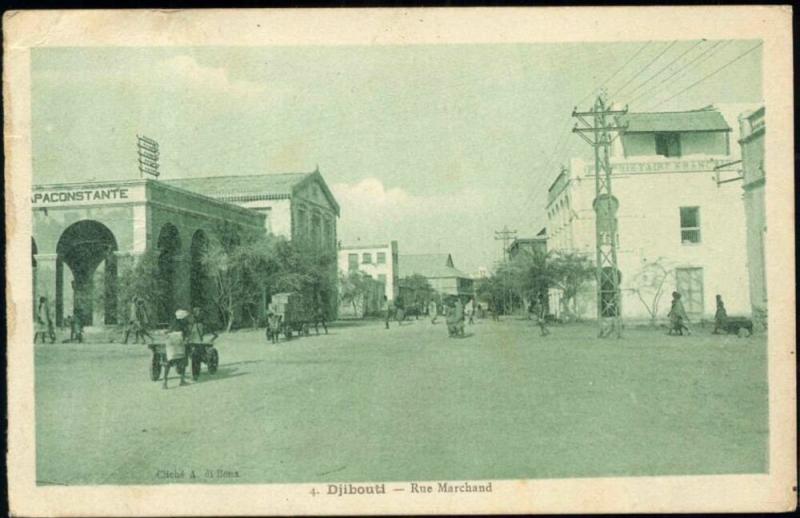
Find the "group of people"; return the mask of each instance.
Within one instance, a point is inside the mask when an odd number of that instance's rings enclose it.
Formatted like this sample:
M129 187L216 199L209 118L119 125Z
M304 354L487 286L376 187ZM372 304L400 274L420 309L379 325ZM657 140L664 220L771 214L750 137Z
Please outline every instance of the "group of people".
M33 343L36 344L38 339L43 343L50 339L51 343L55 343L57 339L56 332L56 327L51 313L48 299L44 296L40 296L37 302L34 320L34 332ZM80 317L77 313L74 315L69 315L64 319L64 324L68 329L70 334L68 339L63 340L63 343L75 342L82 343L83 339L83 325Z
M669 323L668 335L681 335L685 332L688 336L692 334L689 324L689 319L682 301L682 295L675 290L672 294L672 300L670 309L668 313ZM725 332L726 325L728 318L727 311L721 296L722 295L716 294L716 304L713 334L720 334Z

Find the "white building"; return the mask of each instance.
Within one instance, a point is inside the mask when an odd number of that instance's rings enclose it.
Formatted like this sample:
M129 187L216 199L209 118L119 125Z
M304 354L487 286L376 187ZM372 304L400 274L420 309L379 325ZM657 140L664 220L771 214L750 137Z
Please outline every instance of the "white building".
M765 186L766 178L764 144L766 127L765 118L765 109L762 105L758 110L743 113L739 118L740 128L740 143L742 154L742 187L744 191L744 204L747 227L747 247L749 274L749 287L754 321L763 329L767 325L767 293L765 255L765 242L767 231L765 197Z
M397 240L386 244L343 246L338 251L338 265L341 272L359 270L368 274L374 279L384 283L387 300L393 301L398 293L399 271L399 260Z
M731 161L731 128L719 111L708 108L687 112L629 113L618 122L629 125L612 146L612 193L618 200L618 263L621 276L621 315L629 319L649 318L652 310L660 319L668 314L672 290L680 292L687 311L693 320L712 317L715 311L715 295L722 296L729 314L749 314L748 274L746 265L745 224L741 190L730 185L718 185L715 168ZM595 215L592 205L595 195L594 163L573 158L569 168L562 171L549 188L547 206L549 249L582 253L595 262ZM593 284L579 298L578 309L584 317L596 317L596 293ZM657 300L660 285L663 295Z

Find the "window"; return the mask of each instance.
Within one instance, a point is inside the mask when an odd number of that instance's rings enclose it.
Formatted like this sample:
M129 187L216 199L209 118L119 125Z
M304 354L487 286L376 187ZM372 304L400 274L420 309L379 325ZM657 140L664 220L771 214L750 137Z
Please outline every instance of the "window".
M689 316L698 317L702 315L704 311L703 278L703 268L676 268L676 291L680 294L684 308Z
M386 262L386 256L385 252L378 252L377 255L377 264L385 264Z
M680 207L680 214L681 236L681 242L684 244L697 243L701 243L700 222L699 207Z
M358 254L356 253L352 253L348 254L348 268L350 271L359 269L358 268Z
M656 150L656 154L666 157L681 157L680 146L680 141L679 134L675 133L656 133L655 136Z
M362 256L362 263L365 264L371 264L372 262L372 258L371 253L363 253Z

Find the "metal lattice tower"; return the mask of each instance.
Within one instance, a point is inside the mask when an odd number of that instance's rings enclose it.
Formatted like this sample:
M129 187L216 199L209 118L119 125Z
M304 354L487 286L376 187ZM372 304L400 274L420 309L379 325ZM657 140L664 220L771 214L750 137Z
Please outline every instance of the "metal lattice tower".
M595 162L595 198L593 205L595 211L596 235L596 261L597 307L600 338L612 335L621 336L621 306L620 277L617 258L618 243L617 218L618 200L612 195L612 167L610 161L610 147L616 136L626 128L618 125L614 117L627 114L627 107L623 110L613 110L601 93L590 112L579 112L575 108L572 115L580 122L572 129L594 148ZM591 122L586 118L591 116Z

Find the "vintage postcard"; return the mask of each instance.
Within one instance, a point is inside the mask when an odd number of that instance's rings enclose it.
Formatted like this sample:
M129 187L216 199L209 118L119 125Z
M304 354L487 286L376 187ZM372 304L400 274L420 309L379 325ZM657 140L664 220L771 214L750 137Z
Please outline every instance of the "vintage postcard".
M4 14L5 198L10 511L16 516L126 516L787 511L796 508L795 318L792 35L790 7L601 8L126 11L17 11Z

